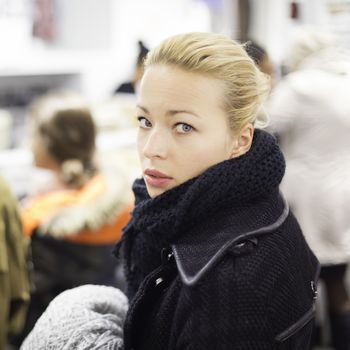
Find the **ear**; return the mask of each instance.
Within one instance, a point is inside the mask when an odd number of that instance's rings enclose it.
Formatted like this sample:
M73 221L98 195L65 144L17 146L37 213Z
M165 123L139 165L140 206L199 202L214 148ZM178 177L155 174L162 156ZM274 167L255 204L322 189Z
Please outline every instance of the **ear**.
M254 132L254 128L252 124L248 122L241 130L238 134L236 138L235 146L234 147L231 154L231 159L234 158L238 157L244 154L249 151L250 148L252 143Z

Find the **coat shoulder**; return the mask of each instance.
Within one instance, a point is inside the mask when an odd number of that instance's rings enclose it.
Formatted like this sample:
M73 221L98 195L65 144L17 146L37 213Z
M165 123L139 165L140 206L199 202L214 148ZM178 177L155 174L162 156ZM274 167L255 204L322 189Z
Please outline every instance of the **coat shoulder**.
M247 332L271 341L301 319L313 308L315 296L314 291L318 275L318 262L307 245L296 221L293 215L289 215L285 223L277 230L255 242L249 243L239 251L236 247L230 247L222 258L200 282L193 286L184 286L186 298L182 299L189 301L188 309L196 309L198 313L214 316L220 315L216 322L218 329L237 332L236 336L241 339L245 337L244 333Z

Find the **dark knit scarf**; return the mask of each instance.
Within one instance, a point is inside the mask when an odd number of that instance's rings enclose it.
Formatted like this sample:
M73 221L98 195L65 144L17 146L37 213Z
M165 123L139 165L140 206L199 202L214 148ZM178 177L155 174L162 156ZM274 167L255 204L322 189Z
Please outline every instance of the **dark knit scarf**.
M132 215L132 219L124 230L123 238L119 246L122 250L126 265L126 274L129 298L133 296L145 276L161 264L161 251L177 241L192 226L216 212L229 207L246 206L277 189L283 177L285 168L284 158L273 136L261 130L255 130L252 146L249 152L240 157L224 161L210 168L198 177L190 180L152 199L148 195L144 179L139 179L134 182L133 189L136 200L136 205Z

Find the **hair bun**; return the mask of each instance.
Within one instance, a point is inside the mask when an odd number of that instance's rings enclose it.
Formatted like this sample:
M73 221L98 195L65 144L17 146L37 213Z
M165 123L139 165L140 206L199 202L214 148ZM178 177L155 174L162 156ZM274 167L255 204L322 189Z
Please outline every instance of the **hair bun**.
M79 187L84 184L85 178L85 172L83 164L81 160L77 159L69 159L62 162L61 167L61 178L64 183L70 186L75 187Z

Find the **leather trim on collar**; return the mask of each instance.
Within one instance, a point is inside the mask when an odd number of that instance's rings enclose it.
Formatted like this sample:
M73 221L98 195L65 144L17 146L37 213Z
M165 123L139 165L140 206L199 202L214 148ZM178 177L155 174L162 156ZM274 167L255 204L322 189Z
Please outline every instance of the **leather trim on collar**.
M203 250L195 247L196 241L187 241L179 242L173 245L172 248L179 273L182 280L186 285L191 286L195 285L224 255L228 248L254 238L260 237L266 234L274 231L284 223L289 214L289 208L288 204L281 193L278 199L280 201L277 216L272 222L266 225L247 231L243 233L239 232L235 232L234 228L228 227L219 242L214 242L212 238L218 233L212 229L208 229L204 236L205 241L200 243L204 248L215 245L214 249L209 249L209 253L203 255ZM193 269L193 261L199 261ZM191 231L191 235L196 235L196 232Z

